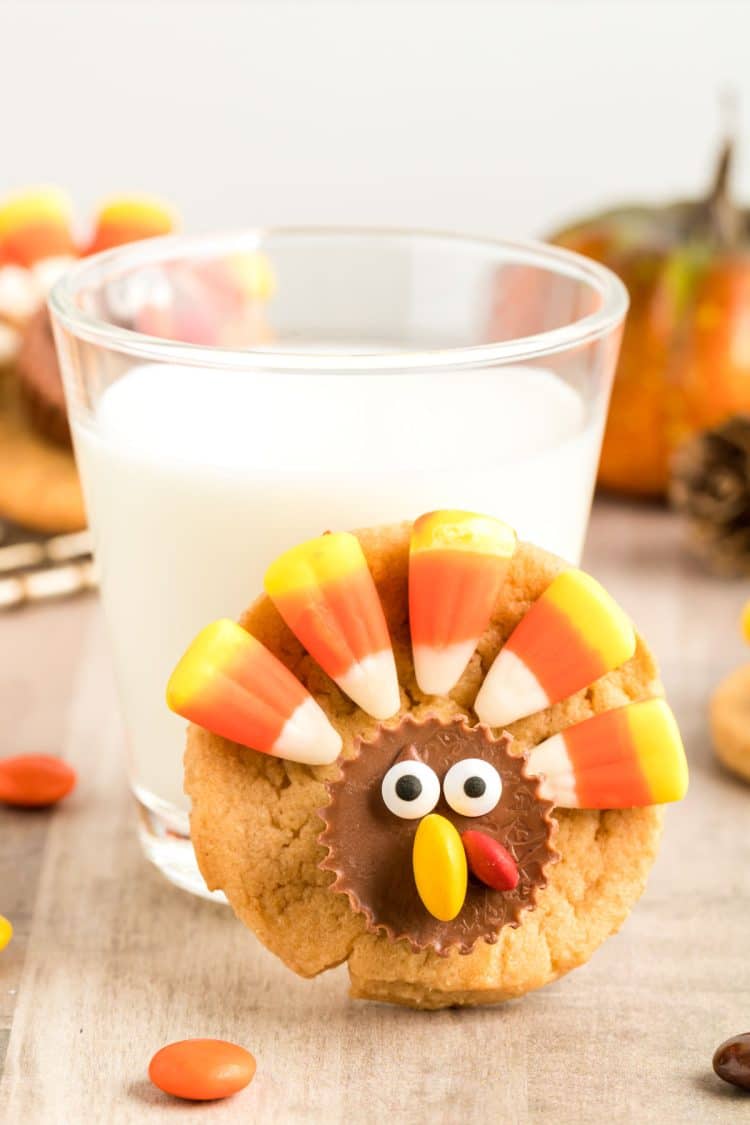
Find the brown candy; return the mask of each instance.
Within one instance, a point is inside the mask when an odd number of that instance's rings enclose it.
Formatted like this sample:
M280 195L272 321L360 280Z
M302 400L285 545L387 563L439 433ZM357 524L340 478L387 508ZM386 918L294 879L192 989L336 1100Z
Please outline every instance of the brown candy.
M732 1037L728 1039L718 1047L713 1057L713 1068L718 1077L731 1084L750 1091L750 1033L744 1033Z

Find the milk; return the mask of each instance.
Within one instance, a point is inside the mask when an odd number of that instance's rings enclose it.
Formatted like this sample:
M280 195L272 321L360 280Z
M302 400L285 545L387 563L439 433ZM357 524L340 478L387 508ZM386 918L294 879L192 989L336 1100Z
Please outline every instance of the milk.
M197 631L217 617L236 617L261 592L265 567L281 550L323 531L399 521L442 506L495 514L514 525L521 535L575 562L580 557L601 437L577 391L546 370L528 368L420 374L279 375L144 364L133 369L104 391L91 422L74 422L74 436L92 527L129 745L131 780L140 799L154 811L167 813L188 807L181 788L185 723L167 710L163 691L174 664Z

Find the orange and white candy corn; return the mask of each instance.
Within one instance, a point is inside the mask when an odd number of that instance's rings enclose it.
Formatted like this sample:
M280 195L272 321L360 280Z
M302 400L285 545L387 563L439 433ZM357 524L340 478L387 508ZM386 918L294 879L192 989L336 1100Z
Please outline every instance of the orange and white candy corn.
M171 233L178 225L174 210L164 202L148 196L131 196L112 199L101 205L97 213L94 234L84 253L91 254L128 243Z
M11 195L0 201L0 263L9 263L28 268L41 260L51 258L66 258L76 255L76 250L72 233L72 206L67 196L56 188L46 187L28 190Z
M265 589L289 628L320 666L355 703L375 718L384 719L396 714L401 704L394 656L383 610L359 540L350 533L329 533L293 548L278 558L269 568L265 577Z
M679 801L684 797L688 786L688 769L680 733L672 711L663 699L650 699L598 714L551 737L531 751L527 765L528 773L542 777L539 795L561 807L592 809L612 809L636 807Z
M167 703L171 710L199 726L239 744L273 756L311 765L328 764L335 760L341 749L341 738L317 703L290 671L254 637L231 620L219 620L201 631L176 666L167 686Z
M571 569L559 574L518 624L492 665L479 691L474 706L479 720L490 726L503 726L557 703L627 661L635 651L636 641L634 629L624 612L596 580L581 570Z
M448 693L460 678L488 624L516 544L515 532L506 524L496 519L464 511L447 510L428 513L417 519L412 530L409 564L409 613L415 675L421 692L438 695Z

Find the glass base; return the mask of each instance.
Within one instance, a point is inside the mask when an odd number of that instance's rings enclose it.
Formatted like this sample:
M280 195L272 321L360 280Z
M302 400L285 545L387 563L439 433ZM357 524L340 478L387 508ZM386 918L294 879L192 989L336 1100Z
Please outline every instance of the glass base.
M191 893L214 902L227 903L222 891L211 892L207 887L199 870L190 838L188 817L186 813L140 789L135 787L134 792L138 810L138 832L143 851L151 863L173 884Z

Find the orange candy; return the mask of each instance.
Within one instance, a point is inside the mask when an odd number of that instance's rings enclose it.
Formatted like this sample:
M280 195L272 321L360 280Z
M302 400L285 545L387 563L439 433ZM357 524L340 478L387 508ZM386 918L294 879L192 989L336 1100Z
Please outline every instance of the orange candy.
M25 754L0 760L0 802L21 807L44 807L55 803L67 795L74 787L77 779L75 771L64 761L48 755Z
M252 1054L236 1044L216 1039L188 1039L170 1044L159 1050L150 1061L148 1075L153 1084L166 1093L181 1099L203 1101L225 1098L238 1092L251 1083L256 1071L256 1062Z

